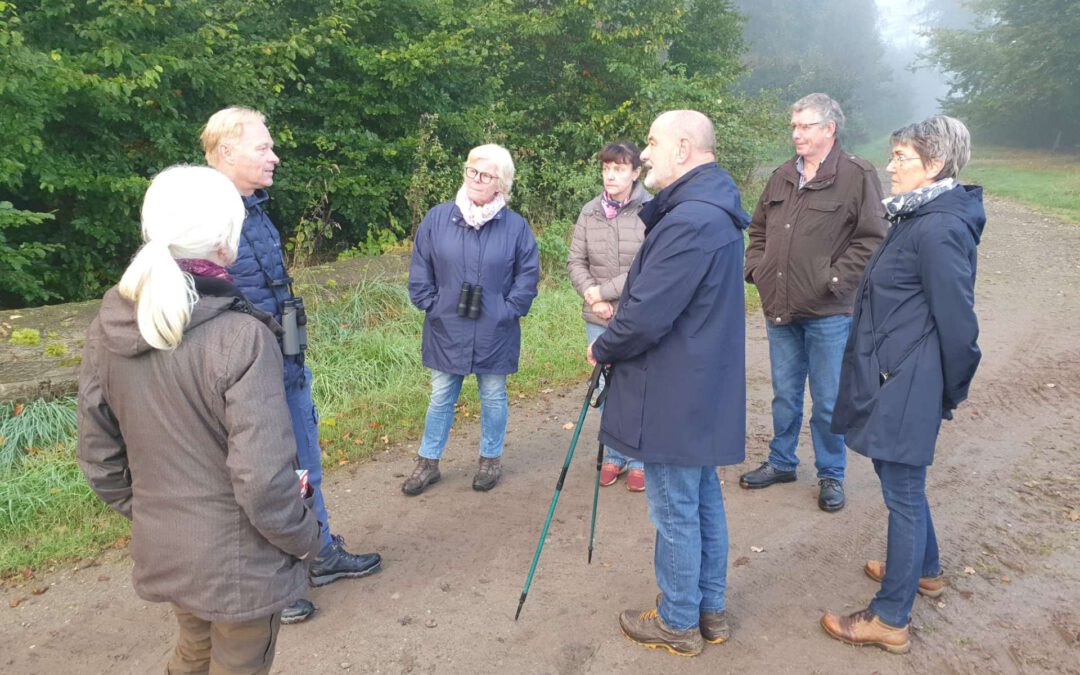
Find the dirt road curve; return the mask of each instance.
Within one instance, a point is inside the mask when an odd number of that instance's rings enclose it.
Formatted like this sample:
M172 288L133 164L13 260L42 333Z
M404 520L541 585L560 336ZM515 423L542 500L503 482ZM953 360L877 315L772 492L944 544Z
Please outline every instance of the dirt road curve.
M447 452L443 482L419 498L404 498L397 488L412 465L406 448L332 477L327 489L333 522L355 550L380 550L386 569L371 579L341 582L312 592L320 611L311 622L282 629L276 673L606 673L610 672L977 673L1080 673L1080 232L1001 201L988 202L989 223L980 253L978 304L985 357L967 402L943 431L928 487L951 589L937 602L918 597L913 613L914 637L911 655L903 657L846 646L825 637L817 622L824 609L852 611L865 606L876 587L860 570L865 558L883 556L886 515L869 461L851 454L846 509L834 515L818 511L808 437L802 441L800 481L752 493L737 488L737 474L764 459L770 426L767 351L761 317L751 317L749 328L749 443L747 464L722 470L731 538L728 608L734 622L734 640L691 660L635 646L620 635L615 617L622 608L649 606L656 592L651 572L652 536L643 498L617 486L602 491L596 555L585 565L595 442L582 443L567 481L528 602L518 622L512 616L570 433L562 428L580 409L581 388L553 393L544 399L517 400L512 410L503 484L487 495L469 489L478 439L475 421L462 421ZM130 588L130 565L121 553L81 569L64 568L21 587L4 587L0 614L0 671L14 674L159 673L176 630L168 609L139 601ZM596 418L590 418L581 438L595 439ZM30 585L50 587L44 595L31 595Z

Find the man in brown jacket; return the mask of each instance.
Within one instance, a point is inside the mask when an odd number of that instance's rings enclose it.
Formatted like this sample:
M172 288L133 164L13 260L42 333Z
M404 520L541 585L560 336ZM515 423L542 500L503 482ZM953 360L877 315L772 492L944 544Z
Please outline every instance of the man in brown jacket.
M808 378L812 401L811 430L819 487L818 507L829 512L841 510L846 502L843 488L846 454L843 436L831 433L830 424L837 395L842 355L849 331L854 293L867 263L886 233L881 186L875 168L867 161L843 151L837 139L845 120L840 106L825 94L813 93L792 105L791 130L797 154L773 172L752 216L745 260L745 279L757 286L767 323L773 391L772 409L774 433L767 462L740 477L740 486L753 489L796 480L796 450L803 417L803 394Z

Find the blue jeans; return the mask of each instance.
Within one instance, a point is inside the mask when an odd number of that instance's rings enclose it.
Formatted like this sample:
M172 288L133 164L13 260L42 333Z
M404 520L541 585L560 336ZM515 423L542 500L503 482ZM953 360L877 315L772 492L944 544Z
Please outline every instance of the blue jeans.
M610 463L619 466L620 468L635 469L644 469L644 463L640 460L628 457L619 452L614 448L604 445L605 451L604 463ZM587 344L590 344L598 338L607 328L594 323L585 322ZM600 384L601 389L604 385L604 379L601 375ZM599 408L602 412L603 407Z
M455 405L459 397L464 376L447 373L433 369L431 377L432 394L427 411L424 432L418 454L427 459L440 459L444 451L454 419ZM481 409L481 433L480 456L488 458L501 457L508 417L508 405L505 374L486 374L476 373Z
M657 529L654 564L658 586L663 595L658 612L666 625L677 630L684 630L698 626L700 613L724 611L725 601L728 538L722 491L715 467L691 467L645 462L649 518Z
M881 482L883 497L889 512L888 523L886 572L880 589L868 608L889 626L900 627L908 625L920 577L933 577L941 574L938 544L925 491L927 467L909 465L874 459L873 466Z
M774 437L770 444L768 463L778 470L793 471L798 465L796 451L803 418L804 391L808 376L812 403L810 426L818 477L843 480L846 466L846 453L843 435L831 433L830 426L838 391L842 357L850 329L851 317L840 315L816 319L798 320L786 325L767 325L773 393L772 410Z
M321 489L322 477L321 452L318 435L318 415L312 398L311 389L312 373L305 365L303 382L300 386L286 389L286 399L290 414L297 448L297 456L300 467L308 471L308 479L314 494L314 512L320 524L320 534L323 552L332 544L328 520L328 515Z

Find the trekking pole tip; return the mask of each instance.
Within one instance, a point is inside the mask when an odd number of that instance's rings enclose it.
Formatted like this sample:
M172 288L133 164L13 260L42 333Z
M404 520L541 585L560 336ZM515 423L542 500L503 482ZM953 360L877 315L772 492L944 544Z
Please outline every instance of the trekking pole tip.
M515 615L514 620L517 621L519 617L524 603L526 599L527 593L523 592L520 598Z

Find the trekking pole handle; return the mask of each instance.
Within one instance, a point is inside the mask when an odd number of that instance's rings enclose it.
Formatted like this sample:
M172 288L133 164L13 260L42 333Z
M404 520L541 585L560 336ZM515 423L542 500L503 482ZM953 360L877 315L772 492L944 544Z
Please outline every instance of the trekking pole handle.
M589 385L588 394L589 406L600 409L607 397L609 379L612 367L611 364L603 364L597 363L591 375ZM602 375L605 380L605 386L600 390L599 394L594 395L599 385L599 380Z

